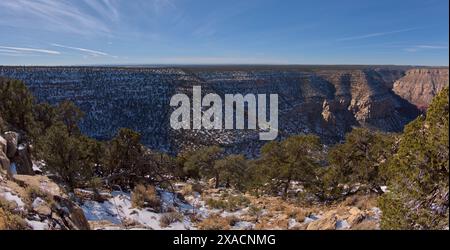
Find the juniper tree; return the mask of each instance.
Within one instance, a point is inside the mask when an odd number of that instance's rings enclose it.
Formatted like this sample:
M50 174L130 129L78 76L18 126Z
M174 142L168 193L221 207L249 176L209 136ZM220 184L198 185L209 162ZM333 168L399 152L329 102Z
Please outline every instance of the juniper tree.
M425 117L420 117L406 127L401 139L398 151L385 169L389 179L388 183L389 191L380 201L380 206L383 212L381 226L385 229L441 229L448 228L449 218L449 102L449 90L447 86L433 101Z
M222 159L215 162L215 169L220 173L222 181L227 187L233 187L239 190L244 190L247 178L247 174L248 166L247 161L243 155L229 155Z
M215 178L215 187L217 188L220 186L222 174L222 170L220 166L216 165L216 161L220 159L223 155L224 150L217 146L211 146L209 147L204 147L194 152L189 156L184 164L184 168L185 172L198 172L201 177L206 178Z
M379 190L381 185L385 185L386 179L381 170L382 167L391 156L395 150L395 136L393 135L374 131L364 128L356 128L346 136L345 143L335 145L328 154L328 158L330 166L326 178L330 187L336 189L335 192L342 193L337 189L338 185L346 185L351 186L355 184L362 184L367 186L371 189Z
M268 179L280 181L283 188L282 193L284 198L287 198L287 194L292 181L299 181L307 188L314 187L315 183L318 179L317 172L320 167L320 159L322 147L320 140L317 136L309 135L304 136L293 136L281 142L271 142L267 144L262 148L261 153L262 153L260 162L265 170L265 172L271 177Z
M33 106L34 102L33 97L31 93L28 89L23 82L16 80L0 78L0 116L11 126L15 129L20 130L24 132L30 132L34 127L33 110Z

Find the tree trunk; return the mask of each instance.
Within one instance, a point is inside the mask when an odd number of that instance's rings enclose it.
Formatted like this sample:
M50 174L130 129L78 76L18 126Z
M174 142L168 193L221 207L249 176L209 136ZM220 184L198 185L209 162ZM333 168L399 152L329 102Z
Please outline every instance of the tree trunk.
M218 189L220 185L219 174L216 174L215 178L216 180L215 184L215 188Z
M285 186L283 192L283 199L287 200L285 199L287 199L287 194L290 186L291 180L290 178L286 181Z

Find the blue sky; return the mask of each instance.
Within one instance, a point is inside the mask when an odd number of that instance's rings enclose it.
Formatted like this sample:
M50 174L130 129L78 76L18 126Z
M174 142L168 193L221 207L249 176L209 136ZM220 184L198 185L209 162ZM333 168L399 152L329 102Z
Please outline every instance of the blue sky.
M78 65L101 64L313 64L391 64L414 65L449 65L449 0L318 0L314 1L284 0L0 0L0 65Z

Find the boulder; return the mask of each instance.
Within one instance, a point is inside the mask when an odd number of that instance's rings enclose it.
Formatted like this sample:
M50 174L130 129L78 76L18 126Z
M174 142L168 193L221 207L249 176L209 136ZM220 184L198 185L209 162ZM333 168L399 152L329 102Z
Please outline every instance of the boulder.
M361 210L355 207L352 207L349 212L350 214L350 215L347 219L348 224L352 227L361 222L365 219L366 216L365 215Z
M82 209L77 205L73 202L67 199L63 198L59 196L55 196L54 199L57 204L57 217L61 218L64 223L64 226L71 230L90 230L90 226L88 222Z
M0 151L0 168L9 172L10 168L10 161L8 157L7 157L5 153Z
M9 158L13 158L15 155L17 151L18 144L19 138L19 134L15 132L6 132L4 136L4 140L5 138L7 142L7 148L6 153Z
M6 154L7 144L7 140L1 136L0 137L0 152L2 152Z
M13 157L13 161L16 165L17 174L22 175L33 175L35 174L33 170L33 163L32 163L30 150L28 145L20 145L17 150L17 152L14 158Z
M52 212L50 205L45 201L42 199L38 197L33 201L32 206L33 210L39 214L42 215L46 216L50 216Z
M336 228L336 224L338 220L336 214L329 214L323 216L319 219L308 224L307 230L335 230Z
M19 184L23 186L29 186L38 189L40 189L54 196L60 196L64 197L66 196L58 185L53 181L46 176L41 176L37 175L33 176L23 175L15 175L14 177L14 181Z

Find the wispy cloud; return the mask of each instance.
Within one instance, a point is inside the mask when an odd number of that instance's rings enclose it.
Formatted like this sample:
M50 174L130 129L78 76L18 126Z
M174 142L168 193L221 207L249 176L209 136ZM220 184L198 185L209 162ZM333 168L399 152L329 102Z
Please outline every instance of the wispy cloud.
M2 52L11 53L18 53L16 54L23 53L37 53L55 55L59 55L61 54L59 51L42 49L34 48L30 48L14 47L4 46L0 46L0 48Z
M111 31L103 16L113 16L115 15L108 12L114 13L111 2L106 0L98 1L85 1L88 2L98 2L89 4L94 11L89 13L78 5L76 1L58 0L2 0L0 3L0 14L3 16L0 24L29 28L44 29L52 31L60 31L80 34L97 33L107 33ZM100 12L100 15L96 14Z
M417 52L423 50L448 50L449 48L448 46L438 45L417 45L415 46L410 46L404 49L405 51L410 52Z
M91 56L110 56L109 54L104 52L90 49L75 47L58 44L54 44L56 43L50 45L52 45L52 46L66 49L78 51L86 53Z
M373 33L366 34L357 36L347 37L338 39L337 41L348 41L366 39L376 37L386 36L389 35L401 33L412 31L417 29L419 28L410 28L408 29L404 29L392 31L383 32Z

